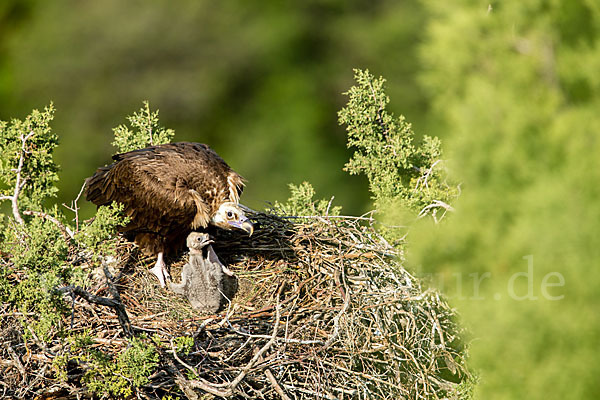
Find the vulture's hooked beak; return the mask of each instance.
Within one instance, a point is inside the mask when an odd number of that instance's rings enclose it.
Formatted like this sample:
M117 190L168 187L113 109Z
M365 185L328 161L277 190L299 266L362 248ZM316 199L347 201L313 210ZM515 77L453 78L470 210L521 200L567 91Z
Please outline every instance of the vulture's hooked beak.
M254 226L248 219L241 224L241 228L248 233L249 236L253 236L252 235L254 231Z
M243 216L242 216L239 221L233 221L229 222L231 225L235 227L243 230L248 233L249 237L253 234L254 230L254 226L247 217Z

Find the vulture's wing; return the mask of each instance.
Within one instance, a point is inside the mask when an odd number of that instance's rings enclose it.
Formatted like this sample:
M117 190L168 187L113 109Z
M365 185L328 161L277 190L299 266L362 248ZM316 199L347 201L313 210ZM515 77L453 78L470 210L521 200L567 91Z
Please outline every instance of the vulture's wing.
M110 166L98 169L95 175L89 178L86 193L87 199L98 205L104 205L116 201L124 204L126 213L132 221L126 230L143 228L158 232L177 224L189 228L206 227L212 215L223 201L238 201L243 187L243 179L236 173L213 151L208 146L195 143L176 143L157 146L116 155L112 158L116 161Z

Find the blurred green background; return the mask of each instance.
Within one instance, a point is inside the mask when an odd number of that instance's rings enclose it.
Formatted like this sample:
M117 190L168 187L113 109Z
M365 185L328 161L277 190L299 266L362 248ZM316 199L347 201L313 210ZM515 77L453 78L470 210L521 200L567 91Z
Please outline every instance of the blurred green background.
M286 184L310 181L322 198L334 196L347 213L357 214L370 209L366 180L343 173L342 168L350 156L343 127L338 126L336 114L346 100L342 93L351 87L354 67L368 68L390 78L390 94L394 99L394 108L421 127L427 102L415 79L418 68L416 51L425 14L418 2L350 0L286 2L208 1L73 1L3 0L0 6L0 119L25 116L32 108L40 108L53 101L57 110L54 127L62 143L55 156L62 169L59 202L68 202L76 196L84 178L91 175L96 167L108 163L113 152L111 130L148 100L152 109L159 109L162 125L176 130L175 140L206 142L248 181L242 201L251 208L264 209L267 202L286 199L290 193Z
M455 206L457 211L438 226L420 220L408 235L408 267L434 279L452 299L472 335L472 367L480 373L479 399L600 399L600 321L599 312L600 268L600 4L597 0L461 1L353 1L335 0L295 2L119 1L3 1L0 5L0 119L22 116L53 101L57 109L54 127L62 142L56 157L62 168L59 202L71 201L95 167L107 163L113 151L111 128L125 122L125 116L140 108L143 99L160 110L162 124L176 130L176 139L209 143L249 182L242 201L254 209L287 197L287 183L312 182L320 198L334 196L347 214L358 214L370 208L366 180L341 172L349 156L344 129L337 124L336 112L346 103L342 93L352 85L352 68L366 68L387 78L392 111L404 114L419 134L438 135L443 141L453 177L461 183L462 195ZM407 221L386 221L395 226Z

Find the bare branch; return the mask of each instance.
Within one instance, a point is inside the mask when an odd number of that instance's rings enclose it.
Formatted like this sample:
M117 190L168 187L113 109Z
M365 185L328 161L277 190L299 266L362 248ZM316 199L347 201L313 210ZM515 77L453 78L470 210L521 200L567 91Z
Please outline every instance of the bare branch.
M426 169L425 173L420 177L418 179L413 190L417 190L420 185L427 187L425 188L429 188L428 181L428 180L434 169L439 163L443 162L443 160L438 159L429 167L431 168Z
M454 208L448 204L442 201L438 200L434 200L432 203L423 208L420 212L417 218L421 218L427 215L428 211L433 209L440 208L441 208L447 211L453 212ZM436 222L437 224L437 219Z
M340 318L345 314L349 307L351 298L350 294L350 290L345 286L345 299L343 307L340 311L333 319L334 324L334 328L333 332L323 346L325 350L332 345L337 338L339 334L339 326Z
M21 149L17 168L14 171L16 175L15 185L14 190L12 196L2 196L0 200L10 200L11 204L12 212L15 219L18 224L23 225L24 221L21 216L19 211L18 204L18 198L21 192L27 181L27 177L23 178L22 175L23 168L25 155L28 153L26 149L26 142L34 135L34 131L30 131L26 136L21 135Z
M183 366L189 370L195 375L197 375L197 371L192 367L183 361L178 357L176 349L174 345L173 340L171 337L169 340L172 352L175 359L176 360Z
M189 382L183 375L176 366L171 359L167 359L167 363L172 371L176 375L174 380L177 385L186 396L189 400L195 400L199 399L198 395L195 392L189 383Z
M282 400L291 400L291 399L283 390L270 370L268 367L265 371L265 374L271 384L276 392L278 393Z
M71 211L75 214L75 232L79 232L79 217L78 213L79 209L78 202L86 186L88 180L84 180L84 183L83 183L77 196L74 200L71 201L71 205L70 207L63 203L62 205L66 208Z
M7 349L10 355L13 360L14 365L15 365L22 377L22 379L25 379L27 375L27 372L18 356L18 355L12 347L12 346L8 345L6 349Z
M59 220L52 216L44 212L29 210L23 212L24 215L33 216L39 217L47 220L55 224L60 229L64 236L74 240L74 233L69 227L62 224Z

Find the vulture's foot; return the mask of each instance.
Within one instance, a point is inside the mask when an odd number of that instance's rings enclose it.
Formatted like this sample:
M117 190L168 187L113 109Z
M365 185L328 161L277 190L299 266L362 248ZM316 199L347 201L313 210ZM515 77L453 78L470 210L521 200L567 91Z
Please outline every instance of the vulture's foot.
M163 254L161 251L158 255L156 263L154 267L150 270L158 279L160 283L161 287L165 288L165 283L167 279L170 279L170 277L166 267L166 265L163 259Z

